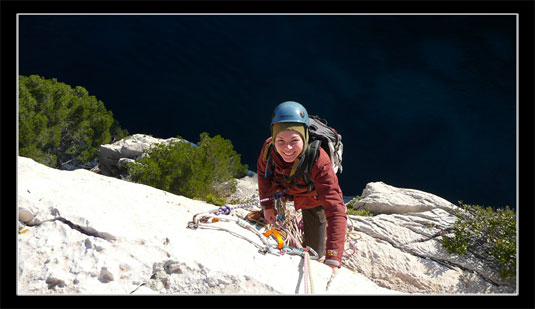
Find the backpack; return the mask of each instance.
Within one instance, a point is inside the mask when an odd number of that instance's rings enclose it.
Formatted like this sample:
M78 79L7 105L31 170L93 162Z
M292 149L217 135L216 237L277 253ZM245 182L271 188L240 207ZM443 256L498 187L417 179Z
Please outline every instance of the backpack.
M329 156L335 173L342 172L342 157L343 151L342 136L333 128L328 125L326 120L314 115L309 116L310 123L309 128L309 143L304 155L301 158L294 174L289 177L282 175L285 183L291 183L290 188L295 186L302 187L308 187L308 193L315 189L313 181L311 177L311 169L319 154L319 147L323 148ZM271 157L273 151L270 143L269 148L264 153L264 159L267 160L265 178L272 176L275 167ZM306 185L297 184L302 177L304 178ZM281 187L281 183L276 183ZM271 171L267 171L270 167Z
M339 172L342 173L342 160L343 148L342 137L337 131L337 130L329 126L328 125L327 120L323 119L318 116L313 115L308 117L310 121L309 136L309 144L319 141L321 142L321 146L326 152L329 155L335 174Z

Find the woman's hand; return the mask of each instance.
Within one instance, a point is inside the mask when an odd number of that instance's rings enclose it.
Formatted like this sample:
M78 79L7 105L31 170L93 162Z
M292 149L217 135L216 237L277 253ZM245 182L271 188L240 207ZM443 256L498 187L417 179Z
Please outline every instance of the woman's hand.
M272 208L270 209L264 209L264 219L268 222L266 223L270 224L274 223L276 219L275 216L274 209Z

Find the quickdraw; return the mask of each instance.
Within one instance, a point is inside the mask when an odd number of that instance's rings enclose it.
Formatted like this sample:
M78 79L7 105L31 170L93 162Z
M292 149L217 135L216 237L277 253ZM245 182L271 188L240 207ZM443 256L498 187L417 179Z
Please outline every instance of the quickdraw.
M283 247L281 251L282 254L297 255L304 257L307 252L310 254L311 251L312 253L311 259L313 260L317 259L318 255L316 251L310 247L302 248L294 248L287 246L283 246Z

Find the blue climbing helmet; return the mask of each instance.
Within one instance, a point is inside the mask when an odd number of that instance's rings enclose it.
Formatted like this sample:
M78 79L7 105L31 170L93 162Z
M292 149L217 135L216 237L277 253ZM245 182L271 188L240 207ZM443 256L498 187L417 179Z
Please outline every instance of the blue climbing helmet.
M297 102L293 101L287 101L278 105L273 112L272 117L271 125L281 122L289 122L304 123L308 127L310 126L310 122L309 118L308 113L304 106Z

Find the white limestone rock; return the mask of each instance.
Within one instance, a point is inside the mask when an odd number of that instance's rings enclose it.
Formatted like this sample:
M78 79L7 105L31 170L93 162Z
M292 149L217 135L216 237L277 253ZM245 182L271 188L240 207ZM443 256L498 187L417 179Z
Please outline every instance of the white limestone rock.
M371 212L377 214L373 217L366 217L349 215L348 222L355 238L360 237L362 239L355 242L356 254L343 260L346 267L362 273L384 287L410 293L451 294L512 293L516 291L515 279L501 280L496 270L488 262L478 258L471 252L462 256L448 253L442 246L441 242L444 235L452 235L452 228L457 218L454 214L458 207L435 195L417 190L397 188L380 182L368 183L360 200L355 202L353 208L367 209Z
M382 182L372 182L367 184L365 188L362 192L361 199L355 203L354 209L366 209L375 214L401 214L427 211L437 208L439 208L452 213L458 207L444 199L433 194L413 189L398 188L386 184Z
M239 179L236 179L237 183L236 190L230 197L229 200L232 200L240 202L245 202L253 200L259 200L258 185L258 175L255 173L250 173L250 174Z
M260 254L257 245L263 244L255 234L231 222L215 222L212 228L187 229L194 214L216 209L216 206L169 193L145 185L137 184L83 170L66 171L49 168L30 159L18 157L17 206L19 210L19 223L24 229L18 236L18 293L22 295L49 294L141 295L148 294L304 294L303 259L299 256ZM514 293L515 287L503 285L482 261L471 255L461 257L449 254L440 246L440 240L456 219L449 211L448 204L437 199L437 205L431 203L423 208L417 205L412 212L382 214L371 217L349 216L350 237L361 238L353 241L357 249L352 256L346 255L341 268L327 293L325 286L331 274L330 267L313 260L311 266L316 294L349 294L353 295L419 293L428 294L499 293ZM244 178L237 181L241 198L246 199L257 192L256 178ZM387 201L404 200L409 189L392 188L387 191ZM243 209L232 212L242 217L248 212ZM381 204L382 196L376 192L374 199ZM402 203L400 208L406 207L407 202Z
M303 260L300 256L261 254L253 243L262 244L258 236L232 222L216 222L213 227L225 227L228 231L208 228L188 229L188 224L196 213L212 210L215 206L162 191L151 187L97 174L86 170L64 171L50 168L23 157L18 157L17 205L21 208L27 209L40 224L25 227L28 231L18 235L18 274L17 291L19 295L54 294L110 295L171 294L304 294ZM329 266L312 260L311 269L316 294L401 294L400 292L380 287L369 279L342 267L327 293L325 287L331 273Z
M127 171L124 165L127 162L132 162L139 159L156 144L168 144L172 142L187 141L176 138L161 139L143 134L134 134L112 144L101 145L98 154L99 162L98 169L102 175L111 176L119 178L121 175L125 176Z

